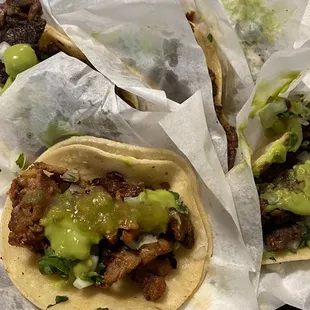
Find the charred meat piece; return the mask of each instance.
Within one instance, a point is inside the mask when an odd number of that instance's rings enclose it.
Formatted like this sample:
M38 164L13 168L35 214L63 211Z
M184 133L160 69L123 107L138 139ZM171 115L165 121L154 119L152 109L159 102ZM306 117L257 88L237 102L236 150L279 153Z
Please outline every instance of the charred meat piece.
M161 298L165 291L166 287L166 283L164 277L165 276L162 276L147 272L144 268L142 269L134 270L133 274L132 275L132 279L137 282L142 286L142 291L145 298L149 301L156 301Z
M161 188L165 190L170 190L171 187L169 183L167 182L164 182L160 183Z
M44 228L38 223L45 213L55 195L60 192L58 180L62 174L66 171L66 169L58 168L41 163L35 163L31 168L25 171L19 176L13 180L9 193L13 208L9 225L10 232L9 237L9 243L12 245L28 247L32 250L39 251L47 247L48 241L44 235Z
M304 217L293 213L288 211L277 209L271 212L267 212L266 213L265 208L268 204L267 200L261 199L260 198L261 215L263 230L265 234L269 233L278 228L285 227L295 224L296 222L300 222L304 220Z
M8 1L0 6L0 12L1 10L0 19L0 40L1 42L5 41L11 45L22 43L29 44L38 52L38 44L42 34L45 28L46 21L41 18L42 12L41 4L39 0L6 0Z
M137 252L133 251L124 250L122 251L117 253L113 255L112 261L108 264L107 268L104 274L104 281L102 285L99 286L103 288L111 286L113 284L133 270L141 263L141 258Z
M129 244L135 241L135 240L139 235L139 231L137 230L127 230L129 231L124 230L122 233L121 239L124 243Z
M135 197L139 195L145 188L145 183L141 182L137 184L131 183L127 180L125 179L123 175L117 172L108 172L105 177L93 180L93 184L98 185L104 187L106 191L110 193L114 198L123 200L126 197Z
M233 168L237 152L238 144L238 138L236 130L236 128L227 123L228 124L224 124L223 128L224 128L227 138L228 156L228 170L232 169Z
M190 249L194 246L195 238L194 233L194 229L190 219L187 215L182 214L175 209L170 209L169 216L170 218L168 227L169 229L172 233L175 239L175 240L180 241L182 245L186 248Z
M5 70L5 67L3 63L1 61L0 63L0 83L4 85L6 82L8 78L8 76Z
M165 239L158 239L158 241L153 243L147 244L142 246L139 251L139 254L142 260L142 264L145 265L152 261L153 260L157 257L168 253L173 250L173 242L169 241Z
M271 249L272 250L277 251L285 249L287 249L290 241L293 241L300 238L301 236L301 229L299 225L293 225L291 226L285 227L277 229L268 234L264 237L267 247Z
M163 277L167 276L169 272L173 269L174 269L169 259L164 257L158 257L147 264L140 269L136 270L139 271L141 271L145 273L145 272L153 274L159 276Z
M145 298L149 301L156 301L161 298L165 291L166 287L166 285L165 278L150 274L145 277L143 282L142 285L142 291Z

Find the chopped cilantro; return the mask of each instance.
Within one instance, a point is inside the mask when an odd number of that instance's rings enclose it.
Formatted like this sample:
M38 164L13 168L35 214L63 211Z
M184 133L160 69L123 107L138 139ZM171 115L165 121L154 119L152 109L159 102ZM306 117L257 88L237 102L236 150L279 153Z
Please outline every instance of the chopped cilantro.
M82 274L80 277L81 279L85 281L92 282L97 285L98 285L102 284L104 280L103 276L99 274L96 272L87 272L89 273Z
M207 35L208 40L211 42L213 42L213 37L211 33Z
M106 269L106 265L104 263L100 262L97 266L96 268L96 272L101 275L104 274L104 273Z
M74 264L74 261L68 260L64 258L58 257L51 249L47 249L44 256L40 259L38 263L39 265L39 269L42 274L49 275L55 275L53 274L59 275L64 278L68 277Z
M275 256L275 252L273 251L269 251L271 252L265 252L263 255L263 257L264 259L268 259L276 261L275 257L273 256Z
M189 212L188 208L184 202L182 200L179 194L175 192L171 191L169 192L172 193L176 201L178 207L178 211L183 214L187 215Z
M55 299L55 304L51 304L47 306L47 309L56 305L57 304L65 302L69 300L70 299L66 296L59 296L57 295Z
M75 169L69 169L69 170L64 173L64 174L60 176L63 180L71 183L75 183L79 181L79 174L77 170Z
M16 161L15 162L17 166L21 169L23 169L25 165L25 157L23 153L19 154L19 155Z

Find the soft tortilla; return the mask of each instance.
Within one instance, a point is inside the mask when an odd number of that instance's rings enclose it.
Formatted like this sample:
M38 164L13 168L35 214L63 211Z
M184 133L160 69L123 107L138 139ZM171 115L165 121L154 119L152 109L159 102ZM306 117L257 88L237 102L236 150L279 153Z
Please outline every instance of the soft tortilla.
M267 265L280 263L287 262L296 261L309 260L310 258L310 250L308 247L304 247L296 250L296 254L289 250L286 250L275 252L275 255L273 255L273 259L271 258L263 258L262 265Z
M177 309L194 293L204 279L207 270L208 262L212 252L212 239L210 226L202 204L200 200L197 182L194 174L187 162L174 153L169 151L156 149L148 149L90 137L75 137L56 145L39 157L38 160L51 164L79 170L83 179L90 179L102 176L105 172L114 170L123 173L126 177L144 181L146 185L156 187L162 182L169 182L173 190L179 193L190 209L191 217L196 233L196 243L193 250L182 249L177 253L178 263L178 269L170 273L167 277L167 291L164 297L157 303L147 302L144 298L138 285L128 279L121 281L108 290L103 290L95 288L88 288L81 291L70 286L55 286L49 276L40 275L37 264L38 256L23 248L10 246L8 242L8 224L12 208L10 200L6 202L2 220L3 263L14 285L20 290L23 295L41 309L46 309L47 305L52 304L56 295L64 295L69 297L69 301L55 306L55 309L95 309L99 307L107 307L111 309Z

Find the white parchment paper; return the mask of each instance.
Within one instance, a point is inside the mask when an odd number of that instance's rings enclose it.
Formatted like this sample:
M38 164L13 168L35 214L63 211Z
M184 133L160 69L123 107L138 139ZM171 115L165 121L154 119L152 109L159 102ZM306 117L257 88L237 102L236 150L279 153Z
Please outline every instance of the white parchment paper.
M178 0L153 0L149 1L135 0L91 0L69 0L41 0L47 20L51 23L60 26L85 54L96 69L118 86L131 92L150 102L159 93L148 89L152 88L164 91L168 99L181 103L193 95L196 91L201 90L206 118L214 146L224 170L227 171L227 147L225 142L225 132L217 120L211 94L211 84L203 52L197 44ZM156 111L167 111L167 102L163 95L161 100L147 110Z
M250 167L251 163L251 153L255 151L260 144L263 134L263 128L258 119L248 119L248 115L250 110L253 97L260 84L264 82L266 86L263 92L267 97L272 90L277 89L277 83L283 76L283 74L296 70L301 72L300 77L293 82L286 93L279 95L283 97L288 96L291 92L297 89L303 93L310 93L309 73L310 65L310 51L309 44L305 44L303 48L295 50L293 49L273 54L264 65L257 81L255 88L246 104L238 115L237 120L239 126L247 123L247 128L244 132L245 141L242 134L240 137L240 149L243 153L243 158L240 162L229 174L234 176L234 183L230 182L232 190L240 200L235 200L238 215L242 214L244 216L239 216L240 224L246 244L251 251L253 259L256 259L256 269L259 269L260 261L263 251L262 230L260 222L260 210L258 197ZM289 304L302 309L310 309L310 261L304 261L302 262L292 262L272 265L262 268L257 294L261 309L273 310L285 304ZM246 195L241 191L235 192L234 188L236 183L247 184L246 191ZM258 284L257 277L253 277L253 282Z
M185 13L193 11L196 13L197 25L206 39L209 34L211 34L217 47L217 52L221 63L223 76L223 95L222 102L224 109L224 113L230 124L236 125L236 116L249 97L254 85L251 73L248 64L238 37L235 31L229 22L228 17L220 0L180 0Z
M79 61L61 53L20 74L14 83L0 99L0 121L2 125L2 134L0 138L2 161L1 169L8 170L8 160L12 151L23 152L30 161L44 150L44 141L48 141L46 131L51 123L61 134L68 133L91 134L138 145L164 147L177 151L188 159L196 170L199 178L202 197L213 228L214 246L214 254L210 263L210 269L203 285L184 307L186 309L258 309L256 295L249 278L249 272L254 269L250 254L242 239L232 194L212 143L206 122L202 93L198 91L181 105L166 103L171 112L145 112L134 110L115 95L113 84L102 75ZM1 285L0 292L1 300L0 309L35 309L25 301L11 284L2 268L0 268ZM1 172L0 177L2 184L10 181L10 176Z
M295 0L293 1L287 0L222 0L231 23L238 35L242 44L246 56L254 79L257 79L260 69L264 63L274 52L283 50L289 48L293 48L295 41L299 35L299 30L302 24L301 22L308 2L308 0Z

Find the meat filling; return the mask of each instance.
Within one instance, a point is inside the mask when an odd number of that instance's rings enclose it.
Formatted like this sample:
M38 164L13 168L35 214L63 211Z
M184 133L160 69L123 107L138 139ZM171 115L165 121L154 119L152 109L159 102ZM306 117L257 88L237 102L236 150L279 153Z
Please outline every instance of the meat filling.
M60 176L66 172L67 169L57 168L41 163L35 163L32 167L13 180L9 193L13 208L9 225L10 232L9 237L9 243L12 245L24 246L30 248L28 249L39 251L45 249L49 244L44 235L44 229L39 223L41 218L42 218L56 193L60 193Z
M158 235L156 242L145 244L138 249L130 249L125 245L135 243L141 235L138 224L133 221L125 221L119 225L118 229L103 236L99 243L91 251L98 251L99 261L106 267L101 274L103 280L95 285L102 288L108 288L126 275L131 274L133 280L141 285L143 294L147 300L156 301L164 294L166 287L165 277L173 269L177 268L177 262L173 253L174 243L178 241L188 248L192 248L194 244L194 231L193 226L187 214L183 214L175 209L170 209L167 231ZM77 183L80 187L80 191L87 195L97 186L102 187L119 203L127 197L137 197L145 188L144 182L134 183L126 179L120 173L114 172L107 173L104 177L88 182L79 179L75 172L60 167L56 167L42 163L35 163L27 170L21 173L12 183L9 194L13 207L9 224L9 241L11 245L27 247L32 250L41 252L50 245L44 234L44 227L40 225L40 221L46 213L54 198L68 190L71 183Z

